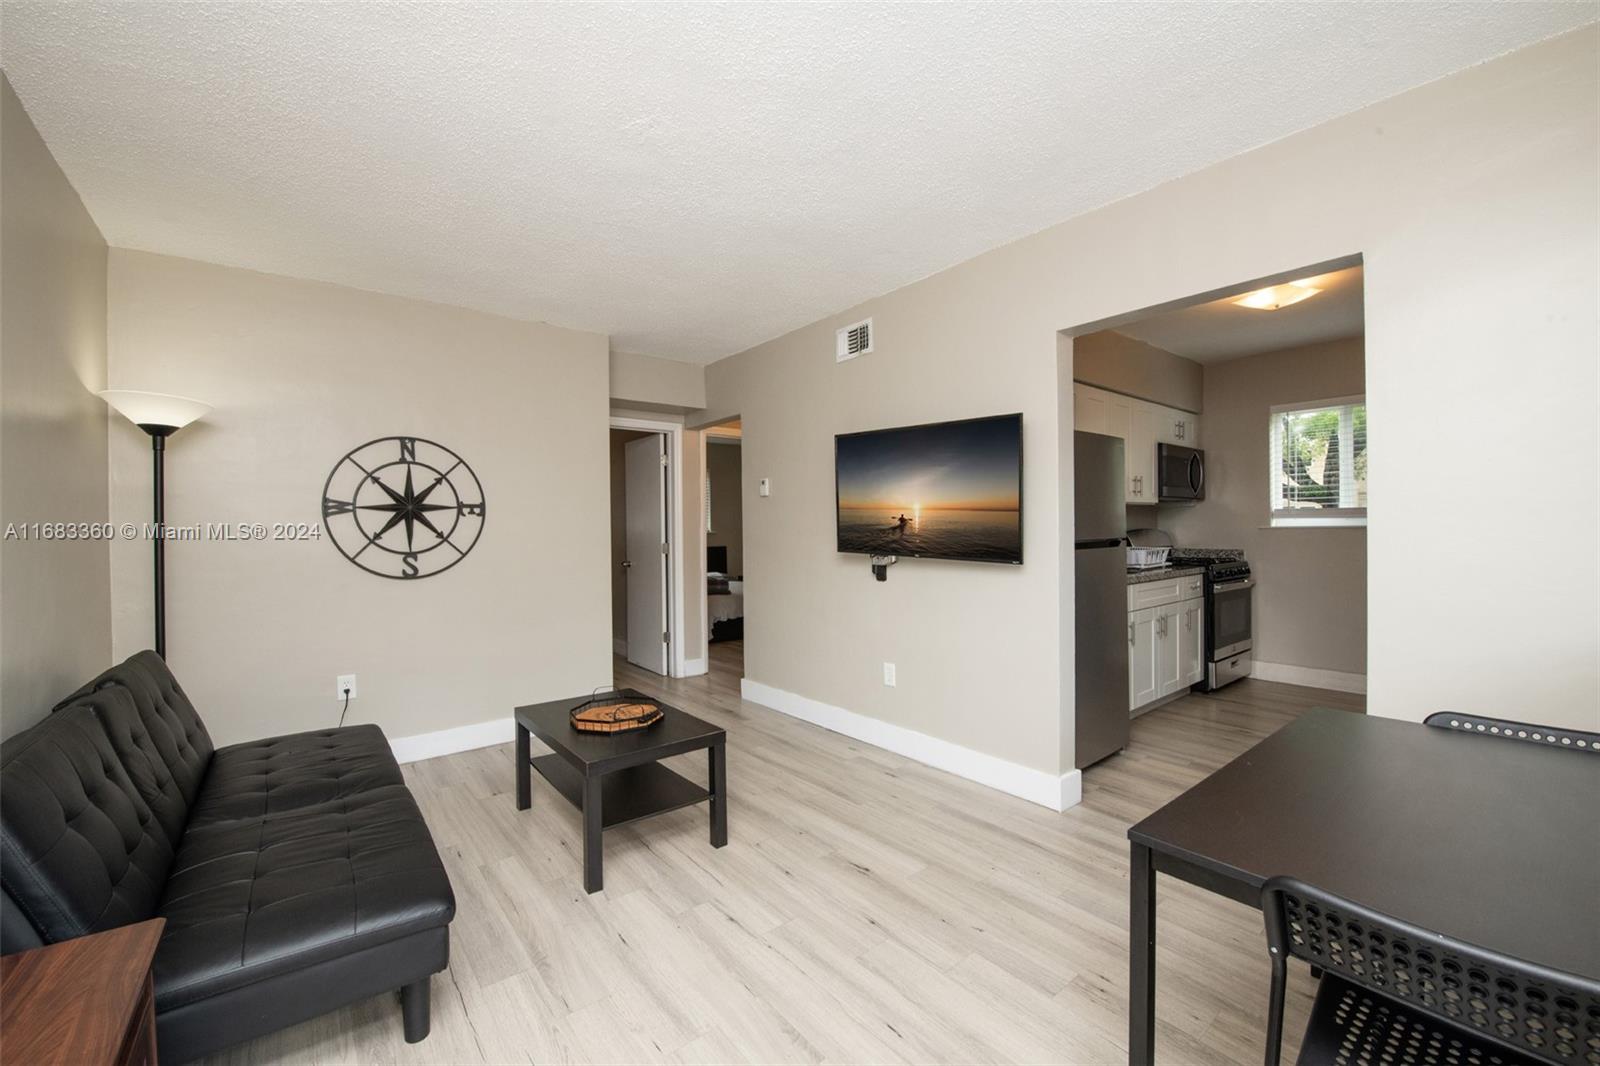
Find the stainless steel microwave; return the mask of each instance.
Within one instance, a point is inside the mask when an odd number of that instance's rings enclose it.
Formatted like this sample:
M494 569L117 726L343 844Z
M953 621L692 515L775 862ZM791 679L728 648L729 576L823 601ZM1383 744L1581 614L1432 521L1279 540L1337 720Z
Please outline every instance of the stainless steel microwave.
M1157 467L1158 499L1162 502L1196 501L1205 499L1205 474L1204 451L1196 449L1164 443L1158 445Z

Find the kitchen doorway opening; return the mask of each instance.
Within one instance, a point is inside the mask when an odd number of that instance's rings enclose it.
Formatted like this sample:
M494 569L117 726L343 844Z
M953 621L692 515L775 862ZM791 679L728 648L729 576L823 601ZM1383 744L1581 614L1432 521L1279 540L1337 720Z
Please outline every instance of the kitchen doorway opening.
M1063 760L1084 769L1133 745L1178 750L1198 725L1248 734L1277 728L1284 707L1337 706L1362 712L1366 693L1368 457L1363 263L1358 254L1251 281L1064 331L1058 347L1062 470L1063 525L1073 529L1070 587L1074 692L1070 721L1063 721Z

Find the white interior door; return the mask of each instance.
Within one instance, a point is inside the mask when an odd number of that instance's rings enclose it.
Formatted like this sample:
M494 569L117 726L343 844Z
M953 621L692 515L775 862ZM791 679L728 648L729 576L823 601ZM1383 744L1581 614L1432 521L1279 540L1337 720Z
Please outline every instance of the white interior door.
M665 435L656 433L625 444L625 521L627 604L627 661L662 675L668 674L668 603L665 496L666 492Z

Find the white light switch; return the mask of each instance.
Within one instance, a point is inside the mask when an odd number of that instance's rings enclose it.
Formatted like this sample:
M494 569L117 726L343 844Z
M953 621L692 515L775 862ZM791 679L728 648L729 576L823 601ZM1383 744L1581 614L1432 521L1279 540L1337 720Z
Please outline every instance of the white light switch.
M770 480L767 478L762 478L759 482L758 490L759 496L764 497L770 496Z
M894 663L888 662L883 662L883 685L893 688L896 684L896 667Z

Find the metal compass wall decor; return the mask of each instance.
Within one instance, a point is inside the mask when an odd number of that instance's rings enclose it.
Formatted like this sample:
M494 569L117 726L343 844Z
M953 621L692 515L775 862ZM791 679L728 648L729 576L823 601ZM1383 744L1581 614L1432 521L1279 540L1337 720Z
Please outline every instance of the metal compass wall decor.
M354 449L336 464L325 483L322 511L329 538L347 559L371 573L394 579L412 579L436 575L461 561L477 542L485 522L485 496L480 482L465 461L450 449L424 438L396 436L373 440Z

